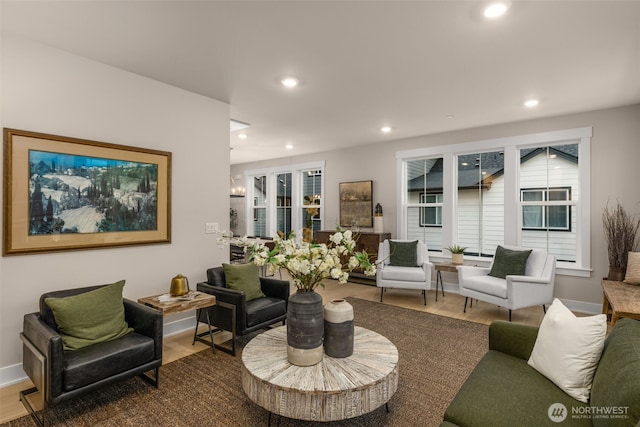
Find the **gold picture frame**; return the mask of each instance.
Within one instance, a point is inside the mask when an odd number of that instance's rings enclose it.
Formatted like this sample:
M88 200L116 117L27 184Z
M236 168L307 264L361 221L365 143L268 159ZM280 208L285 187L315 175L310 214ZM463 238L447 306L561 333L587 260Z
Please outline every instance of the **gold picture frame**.
M162 151L5 128L4 133L4 211L3 256L148 244L171 243L171 153Z
M340 210L340 227L373 227L372 180L367 181L345 182L339 184Z

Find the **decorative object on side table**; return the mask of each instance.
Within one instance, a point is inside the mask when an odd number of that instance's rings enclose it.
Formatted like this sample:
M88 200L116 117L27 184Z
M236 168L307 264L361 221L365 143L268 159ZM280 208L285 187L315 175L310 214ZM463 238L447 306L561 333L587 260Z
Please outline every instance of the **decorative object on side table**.
M327 356L338 358L350 357L353 352L354 336L354 313L353 306L343 299L335 299L324 305L324 350Z
M372 264L366 251L355 251L356 242L351 230L342 231L339 227L331 236L328 244L322 243L297 242L292 232L286 241L277 236L274 240L275 246L271 250L262 243L253 243L241 238L239 244L246 247L250 255L250 259L258 266L268 266L272 273L281 268L285 269L293 279L298 292L289 297L287 319L288 359L293 365L308 366L320 362L323 356L322 341L324 325L322 298L313 291L318 286L324 286L322 280L331 278L345 284L352 269L361 268L368 276L376 275L376 266ZM341 255L349 257L346 265L341 264Z
M382 206L378 202L375 207L374 218L374 233L382 233L384 228L383 225L383 213Z
M452 264L463 264L464 252L467 248L468 247L464 247L457 245L451 245L453 246L448 246L447 248L451 253L452 254L451 259Z
M171 297L177 297L182 296L188 294L190 290L189 288L188 279L181 274L179 274L172 279L170 289L170 293Z
M640 224L640 219L637 219L635 215L632 217L627 213L623 206L619 204L610 212L608 205L605 209L602 218L605 237L607 243L609 263L609 268L608 279L614 281L623 281L628 259L628 254L637 247L637 235Z

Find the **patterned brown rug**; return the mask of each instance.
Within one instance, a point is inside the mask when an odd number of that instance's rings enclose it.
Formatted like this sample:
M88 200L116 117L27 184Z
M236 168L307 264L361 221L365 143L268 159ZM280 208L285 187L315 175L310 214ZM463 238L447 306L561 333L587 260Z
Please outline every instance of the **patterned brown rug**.
M389 403L390 412L386 412L384 406L366 415L341 422L325 423L305 422L272 416L272 425L285 427L304 426L378 426L409 427L438 426L442 420L445 409L473 368L487 350L488 326L349 297L354 308L356 324L375 331L389 338L399 350L399 379L398 390ZM54 426L87 427L110 426L182 426L189 427L202 426L247 427L268 426L268 412L250 401L243 392L240 379L241 355L234 357L219 351L214 355L206 350L168 364L161 369L160 389L155 389L137 377L54 407ZM1 425L1 427L31 427L35 425L30 417L26 416Z

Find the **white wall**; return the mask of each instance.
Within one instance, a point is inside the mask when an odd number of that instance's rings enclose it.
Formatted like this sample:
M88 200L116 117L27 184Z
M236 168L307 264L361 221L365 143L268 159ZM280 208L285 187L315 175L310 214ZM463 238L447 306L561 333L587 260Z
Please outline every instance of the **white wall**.
M397 216L396 165L396 152L416 148L446 145L543 132L593 126L593 136L591 142L591 237L592 274L590 278L557 276L555 295L565 301L574 302L572 308L596 311L603 301L600 280L608 274L608 261L605 241L603 237L601 215L608 201L614 204L618 201L624 205L630 213L640 214L640 192L637 187L640 180L640 169L637 165L640 154L640 105L630 106L534 120L496 125L374 144L341 150L231 166L232 174L242 174L243 170L325 160L325 229L332 229L339 215L338 186L341 182L373 179L373 204L381 203L384 211L384 229L395 237ZM445 280L453 280L450 274Z
M4 127L161 150L172 152L172 242L168 244L4 257L0 261L0 384L11 382L21 375L21 342L19 338L24 314L38 310L38 297L45 291L107 283L126 278L125 297L132 299L168 291L171 278L179 273L186 275L192 288L206 277L206 269L228 259L228 250L217 247L215 234L204 234L205 222L219 222L221 229L228 229L229 213L229 105L95 62L24 40L3 35L1 50L1 97L0 124ZM168 323L181 318L165 319L165 333Z

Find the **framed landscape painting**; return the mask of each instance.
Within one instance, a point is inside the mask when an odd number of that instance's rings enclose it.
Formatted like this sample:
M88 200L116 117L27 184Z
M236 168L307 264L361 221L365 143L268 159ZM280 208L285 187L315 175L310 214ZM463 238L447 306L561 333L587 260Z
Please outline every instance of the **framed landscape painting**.
M373 221L372 186L372 181L360 181L356 182L345 182L339 184L340 210L340 227L373 227Z
M144 244L167 243L171 242L171 184L171 153L167 152L4 128L4 214L3 255L14 255Z

